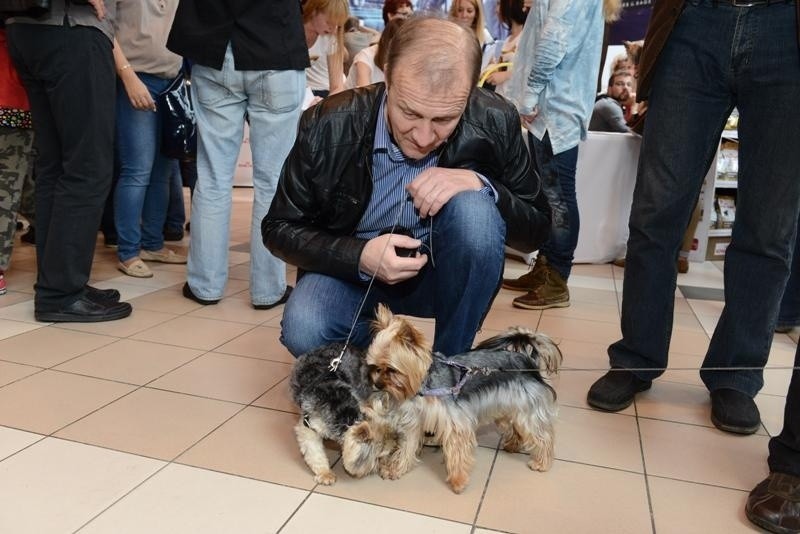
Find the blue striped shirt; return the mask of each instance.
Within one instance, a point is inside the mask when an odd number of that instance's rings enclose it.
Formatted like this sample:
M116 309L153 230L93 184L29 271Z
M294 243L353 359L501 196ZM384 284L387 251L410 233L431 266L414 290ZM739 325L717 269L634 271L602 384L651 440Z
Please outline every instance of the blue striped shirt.
M355 235L360 238L371 239L377 236L384 228L404 227L412 231L415 238L426 242L431 226L421 220L405 187L421 172L438 164L440 149L435 150L423 158L416 160L406 157L395 143L389 131L385 116L386 98L384 97L379 110L372 156L373 172L372 176L373 186L372 194L366 210L356 229Z

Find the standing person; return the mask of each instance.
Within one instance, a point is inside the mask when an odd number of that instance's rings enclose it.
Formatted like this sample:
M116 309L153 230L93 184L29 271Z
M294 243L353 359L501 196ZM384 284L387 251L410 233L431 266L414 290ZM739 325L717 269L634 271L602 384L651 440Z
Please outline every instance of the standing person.
M780 302L779 311L775 331L781 333L786 333L797 343L800 336L800 220L798 220L798 231L795 238L795 243L790 271L790 275Z
M780 434L771 438L769 442L768 466L770 473L768 477L757 485L749 494L745 507L746 517L755 524L771 532L782 534L800 533L800 369L800 345L795 356L793 372L786 399L783 428Z
M791 246L795 237L800 206L800 152L795 141L800 138L800 107L796 106L800 88L800 61L796 3L756 1L743 5L717 0L663 0L655 5L639 67L639 97L649 99L629 226L621 321L622 339L608 347L611 370L591 387L586 401L595 408L614 412L630 405L637 393L650 388L653 379L661 375L667 365L672 326L678 249L707 170L715 154L726 121L734 106L739 110L739 160L737 218L726 255L724 272L725 304L699 374L711 394L711 422L723 431L745 434L757 432L761 417L753 398L763 385L762 367L767 361L780 301L790 270Z
M178 164L161 153L161 123L168 110L159 108L156 103L159 94L166 90L181 70L182 58L166 49L166 41L178 4L161 0L117 0L115 62L119 78L116 108L117 119L115 147L119 166L119 173L114 192L114 216L118 242L118 269L128 276L143 278L153 277L153 273L144 261L178 264L186 263L186 257L164 246L163 232L169 201L171 172Z
M29 102L23 86L10 60L4 25L0 21L0 296L7 292L4 274L10 263L17 223L17 213L20 207L24 186L32 180L33 162L33 135Z
M553 222L549 238L539 250L533 270L516 279L504 279L503 288L527 292L512 301L514 307L537 310L570 306L568 283L580 226L575 185L578 145L585 137L595 98L595 74L599 68L604 22L616 19L621 8L619 0L606 0L602 3L579 0L535 0L530 8L522 34L510 84L505 93L516 102L526 128L532 155L543 182L543 188L553 211Z
M233 176L243 137L245 114L250 123L250 146L253 156L253 184L255 189L251 223L250 266L250 295L255 309L269 309L284 302L292 289L286 285L286 265L270 254L259 241L260 223L274 195L280 169L294 141L305 89L305 68L309 65L299 1L265 2L258 0L244 0L233 3L222 0L197 0L180 2L168 42L168 48L192 61L192 95L195 103L198 135L197 181L192 200L191 221L191 240L183 295L204 305L215 304L222 298L228 275L228 248Z
M113 55L115 0L89 0L89 5L78 5L62 0L52 0L50 12L41 19L17 18L10 20L7 29L10 54L25 87L30 101L37 150L35 195L37 267L34 303L36 320L46 322L96 322L125 318L133 311L129 303L119 302L120 293L113 289L99 290L88 285L97 233L104 204L110 188L113 166L115 75Z
M303 273L283 313L281 341L295 357L322 345L347 339L362 299L366 298L350 341L361 348L369 343L369 327L377 302L385 302L396 312L437 319L433 349L449 355L471 348L475 335L499 287L503 269L505 241L519 250L534 250L543 240L549 228L549 210L525 147L515 109L502 98L476 86L480 65L480 51L474 32L452 21L426 17L406 20L390 42L385 74L387 81L335 95L307 111L301 120L298 137L283 169L277 193L263 222L263 242L277 255L297 266Z

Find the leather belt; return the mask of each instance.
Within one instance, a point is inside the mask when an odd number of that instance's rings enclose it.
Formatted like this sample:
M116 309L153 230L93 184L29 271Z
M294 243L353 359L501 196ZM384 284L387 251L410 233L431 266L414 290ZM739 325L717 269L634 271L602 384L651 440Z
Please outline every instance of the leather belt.
M711 0L715 4L725 4L737 7L744 7L765 6L781 4L790 4L795 2L795 0Z

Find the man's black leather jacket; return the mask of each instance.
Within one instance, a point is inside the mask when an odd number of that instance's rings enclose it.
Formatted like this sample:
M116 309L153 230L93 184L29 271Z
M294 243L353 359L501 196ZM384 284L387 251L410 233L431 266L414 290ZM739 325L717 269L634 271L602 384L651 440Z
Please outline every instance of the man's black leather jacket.
M382 83L330 96L303 114L294 146L284 164L275 196L262 224L263 243L274 255L306 271L318 272L350 281L359 281L359 259L366 240L354 237L354 232L368 204L372 190L372 154L377 115L386 88ZM441 149L438 167L475 170L490 180L498 194L497 206L507 225L507 245L524 252L536 250L547 238L550 227L550 208L540 188L539 177L533 169L522 136L519 115L512 105L494 93L476 87L472 92L459 124Z

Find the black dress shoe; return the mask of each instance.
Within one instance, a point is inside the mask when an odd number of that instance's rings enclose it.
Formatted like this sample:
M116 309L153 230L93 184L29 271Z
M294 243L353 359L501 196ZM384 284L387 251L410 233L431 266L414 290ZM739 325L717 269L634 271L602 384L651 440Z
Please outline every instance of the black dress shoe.
M770 532L781 534L797 534L800 530L800 478L789 474L773 472L750 492L745 508L746 515L749 520L760 527Z
M253 304L253 308L257 310L268 310L283 304L287 302L290 295L291 295L293 288L292 286L287 286L285 291L283 295L279 300L274 303L270 304Z
M619 368L613 368L608 373L596 381L591 387L587 396L587 403L593 407L605 411L614 412L619 411L629 406L637 393L650 389L653 381L640 379L630 371Z
M200 304L205 305L213 305L218 303L220 299L203 299L197 296L192 292L187 281L182 288L182 293L185 298L192 300Z
M70 304L55 311L35 311L35 320L43 322L98 322L115 320L127 317L131 314L132 308L130 304L125 302L107 303L100 303L93 300L84 295Z
M760 427L761 422L758 407L750 396L737 390L722 388L710 392L712 406L711 413L711 421L718 429L728 432L747 435L755 433Z
M115 289L101 289L88 285L86 287L86 296L95 302L103 304L119 302L121 296L119 291Z

